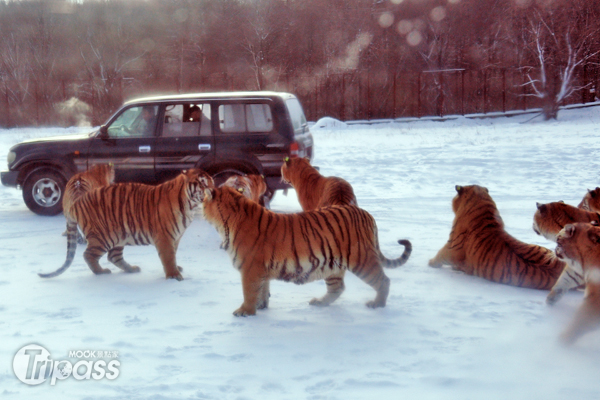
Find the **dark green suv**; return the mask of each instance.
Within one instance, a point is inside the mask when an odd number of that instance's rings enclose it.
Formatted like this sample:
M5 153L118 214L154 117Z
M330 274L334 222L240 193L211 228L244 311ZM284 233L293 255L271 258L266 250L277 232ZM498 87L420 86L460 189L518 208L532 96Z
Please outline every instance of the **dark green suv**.
M45 138L23 142L12 147L8 155L8 170L1 173L2 185L22 188L25 203L34 212L41 215L54 215L62 212L62 197L66 183L73 174L84 171L96 164L114 163L116 182L138 182L152 184L161 183L190 168L202 168L213 176L217 185L233 174L261 174L265 177L271 197L275 190L289 188L281 179L280 169L285 157L313 157L313 139L300 103L293 94L273 92L224 92L165 96L137 99L126 103L99 129L88 134Z

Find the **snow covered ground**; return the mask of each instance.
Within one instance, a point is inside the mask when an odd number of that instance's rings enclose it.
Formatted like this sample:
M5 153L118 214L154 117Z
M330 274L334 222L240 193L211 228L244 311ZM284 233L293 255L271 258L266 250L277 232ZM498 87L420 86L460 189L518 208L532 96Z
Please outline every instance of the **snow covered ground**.
M64 216L38 217L26 209L18 190L0 187L0 392L5 399L43 398L50 399L373 399L600 399L600 329L583 337L571 348L562 347L556 340L582 301L582 292L569 292L554 308L544 304L547 292L504 286L449 270L429 269L427 262L447 240L453 217L450 205L456 183L485 185L496 202L509 233L523 241L554 248L553 244L538 236L531 229L535 203L562 200L576 206L588 188L599 186L600 108L561 111L558 121L544 122L529 115L495 119L378 124L373 126L347 125L324 118L315 125L316 163L323 174L343 177L353 185L360 205L376 218L382 250L390 258L402 254L397 239L408 238L413 242L413 254L406 265L386 272L392 283L387 308L372 310L363 305L375 295L372 289L349 273L346 279L347 289L338 301L327 308L310 307L307 300L325 292L324 281L298 286L283 282L272 282L270 308L251 318L235 318L232 313L242 302L241 279L222 250L215 230L199 217L184 235L178 254L178 263L185 268L183 282L166 281L154 247L128 247L125 258L143 268L140 274L93 275L83 261L80 245L73 266L60 277L43 280L36 273L53 271L63 263L66 250ZM21 383L12 371L15 352L29 344L39 344L50 352L52 360L70 360L69 351L97 350L116 354L120 364L118 379L67 380L31 386ZM5 170L8 147L26 138L67 133L75 130L53 129L16 129L0 131L0 166ZM292 212L301 210L293 191L286 197L279 192L271 205L275 211Z

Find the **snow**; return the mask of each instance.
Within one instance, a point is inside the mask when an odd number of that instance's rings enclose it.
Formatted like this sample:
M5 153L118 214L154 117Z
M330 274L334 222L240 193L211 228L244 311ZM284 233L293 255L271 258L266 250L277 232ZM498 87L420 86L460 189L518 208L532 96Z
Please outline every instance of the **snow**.
M558 339L582 301L582 292L572 291L551 308L544 303L548 292L504 286L450 270L428 268L427 263L447 241L453 217L450 205L455 185L485 185L496 202L508 232L522 241L554 248L554 244L535 234L531 228L536 203L562 200L576 206L588 189L598 186L600 108L561 110L558 121L544 122L529 115L489 119L452 118L445 121L390 122L374 125L348 124L326 118L313 124L316 158L321 174L340 176L353 184L360 206L376 217L383 254L395 259L403 251L396 241L405 237L413 243L413 253L405 266L385 271L392 281L386 309L370 310L364 305L376 293L352 274L346 274L346 292L328 308L310 307L307 301L326 292L323 281L300 286L272 281L270 307L253 317L237 318L231 314L242 302L241 280L225 252L219 249L220 238L212 227L198 216L184 236L177 255L185 281L166 280L154 247L127 247L125 258L143 269L139 275L114 271L111 275L94 276L83 261L81 244L71 268L55 279L40 279L36 273L53 271L63 264L66 248L64 216L40 217L27 210L17 189L0 187L0 392L5 399L39 398L54 399L339 399L389 398L448 399L600 399L600 330L585 335L571 347L560 346ZM118 351L119 378L82 381L72 379L28 387L13 374L12 359L21 347L35 343L47 349L55 360L69 360L68 351L85 350ZM78 129L46 129L0 130L0 164L5 170L7 149L26 138L82 132ZM278 212L301 211L293 190L287 197L278 192L271 205Z

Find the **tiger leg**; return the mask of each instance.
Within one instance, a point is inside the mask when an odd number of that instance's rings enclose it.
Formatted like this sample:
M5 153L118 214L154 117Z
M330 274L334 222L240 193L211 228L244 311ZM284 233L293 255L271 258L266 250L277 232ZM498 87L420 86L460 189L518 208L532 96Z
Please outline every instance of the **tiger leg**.
M552 305L556 303L568 290L573 289L583 284L584 284L584 279L580 272L577 271L578 268L573 268L568 262L546 299L546 304Z
M334 301L338 299L345 289L344 280L345 271L344 270L336 274L333 274L326 278L325 280L327 287L327 293L320 298L313 298L309 303L310 305L321 306L327 306L334 302Z
M183 280L183 277L177 267L176 262L176 249L173 241L165 237L160 237L155 240L155 245L160 259L163 265L163 268L165 273L166 279L175 279L179 281Z
M435 257L430 260L428 264L431 267L438 268L445 264L448 265L453 265L452 260L451 251L447 242L438 252Z
M352 272L371 287L376 290L377 293L375 299L366 303L367 307L372 308L385 307L387 298L389 293L390 281L388 277L385 274L381 265L378 260L372 260L362 264L362 266L353 268Z
M140 272L140 268L137 266L132 266L123 259L123 253L124 247L121 246L113 248L108 251L108 260L116 266L128 273L133 273Z
M256 309L264 309L268 308L270 293L270 281L269 279L265 279L262 284L260 290L258 297Z
M232 313L236 316L246 316L255 315L259 297L260 294L264 294L262 290L265 281L268 280L264 266L262 267L255 264L250 264L244 265L243 263L240 269L241 275L244 300L241 306Z
M92 239L88 239L88 244L85 251L83 255L86 262L88 266L94 274L106 274L111 273L111 269L103 269L99 264L99 260L106 252L106 250L99 241L94 238L90 238Z
M569 344L573 343L578 338L582 335L596 328L600 325L600 283L587 282L584 302L577 311L574 319L568 329L561 335L561 339L564 343Z

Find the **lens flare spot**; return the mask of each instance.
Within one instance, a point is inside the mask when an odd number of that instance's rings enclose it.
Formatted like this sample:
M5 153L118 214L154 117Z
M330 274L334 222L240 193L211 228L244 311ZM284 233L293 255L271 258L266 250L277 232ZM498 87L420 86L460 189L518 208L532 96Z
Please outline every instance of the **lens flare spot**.
M438 22L442 21L446 16L446 11L445 7L441 6L439 6L430 11L430 17L433 21Z
M406 35L412 31L414 26L411 20L401 20L397 25L397 29L400 34L405 35Z
M394 22L394 17L392 13L388 12L383 12L379 17L379 25L384 28L389 28Z
M423 38L422 34L418 31L416 30L412 30L406 37L407 43L411 46L417 46L422 42Z

